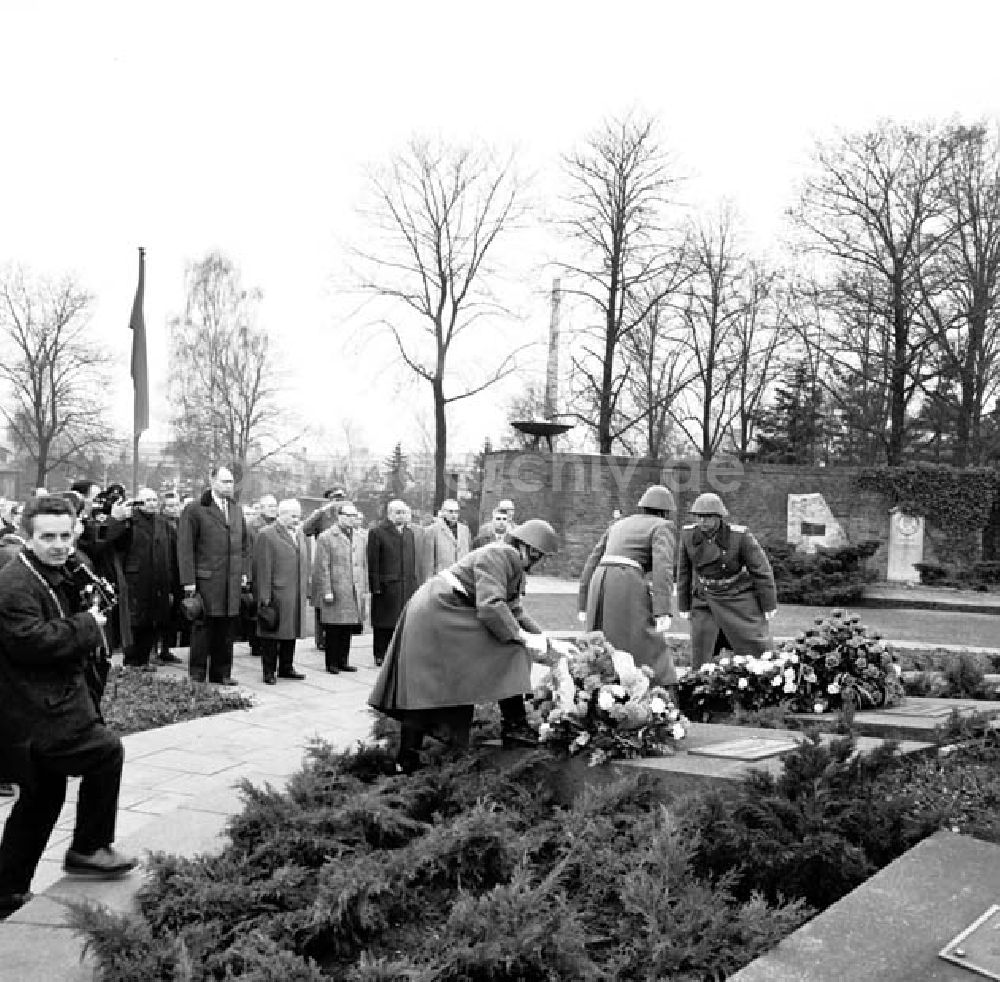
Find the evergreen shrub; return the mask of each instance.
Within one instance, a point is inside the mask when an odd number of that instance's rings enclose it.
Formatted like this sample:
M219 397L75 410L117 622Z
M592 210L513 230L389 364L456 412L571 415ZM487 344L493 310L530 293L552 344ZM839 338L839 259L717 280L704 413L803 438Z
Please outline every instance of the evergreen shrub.
M774 575L779 602L815 606L837 606L855 602L862 597L865 584L876 580L876 572L867 567L867 562L878 550L880 543L876 540L867 540L858 544L832 548L818 547L816 552L809 554L797 551L794 545L782 542L768 542L765 547Z

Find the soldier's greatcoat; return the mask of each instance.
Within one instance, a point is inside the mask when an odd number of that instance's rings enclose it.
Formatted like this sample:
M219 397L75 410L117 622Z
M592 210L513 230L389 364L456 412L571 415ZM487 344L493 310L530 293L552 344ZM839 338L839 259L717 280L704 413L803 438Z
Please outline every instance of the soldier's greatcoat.
M764 612L776 609L777 601L773 574L767 556L753 535L742 525L731 524L723 520L715 535L706 535L695 523L682 528L679 556L677 587L678 610L691 612L692 663L694 669L712 658L719 629L725 634L734 653L743 655L758 654L771 649L773 644Z
M672 659L663 635L655 630L655 617L672 614L675 529L671 520L649 514L636 514L616 521L602 536L588 559L581 576L579 592L579 609L586 612L587 631L601 631L614 647L632 654L636 665L646 665L653 669L657 684L672 684L677 681Z
M434 576L417 590L402 613L368 704L386 714L400 719L408 713L493 702L531 690L529 652L519 639L521 629L537 634L541 630L520 606L526 574L517 548L499 543L478 549L464 556L443 575Z

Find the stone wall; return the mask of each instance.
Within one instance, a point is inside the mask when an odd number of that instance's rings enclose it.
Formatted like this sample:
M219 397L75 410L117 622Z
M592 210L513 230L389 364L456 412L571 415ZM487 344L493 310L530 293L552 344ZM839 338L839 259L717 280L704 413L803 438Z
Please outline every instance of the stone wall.
M881 578L886 578L889 525L888 503L879 494L858 492L854 482L856 468L812 468L787 465L745 464L731 460L717 460L705 464L700 460L656 460L600 455L549 453L542 451L502 451L487 455L480 519L485 523L499 500L509 497L516 505L516 521L536 516L548 519L559 533L563 544L559 554L546 560L538 571L551 575L576 576L617 509L629 515L646 487L657 482L669 486L676 496L680 516L684 519L694 498L703 491L715 491L723 498L735 522L746 524L762 542L788 540L788 494L821 494L851 544L874 538L883 544L870 562ZM935 561L948 537L928 525L925 536L924 561Z

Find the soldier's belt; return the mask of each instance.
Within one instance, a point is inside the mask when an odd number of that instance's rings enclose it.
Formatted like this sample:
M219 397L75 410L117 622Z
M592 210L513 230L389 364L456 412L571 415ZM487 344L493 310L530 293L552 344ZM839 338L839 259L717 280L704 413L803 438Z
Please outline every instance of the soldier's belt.
M638 569L641 573L644 567L637 561L628 557L617 555L604 555L598 563L602 566L623 566Z
M735 584L747 570L744 566L734 575L730 577L718 578L701 577L699 573L699 578L702 584L712 590L720 590L725 589Z

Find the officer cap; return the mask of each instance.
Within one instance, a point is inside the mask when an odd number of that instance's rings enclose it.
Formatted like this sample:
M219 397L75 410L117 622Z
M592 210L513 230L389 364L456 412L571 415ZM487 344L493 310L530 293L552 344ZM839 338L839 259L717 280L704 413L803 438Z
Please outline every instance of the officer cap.
M707 492L698 496L693 503L690 509L690 513L694 515L713 515L723 518L728 517L728 512L720 497L716 493Z

